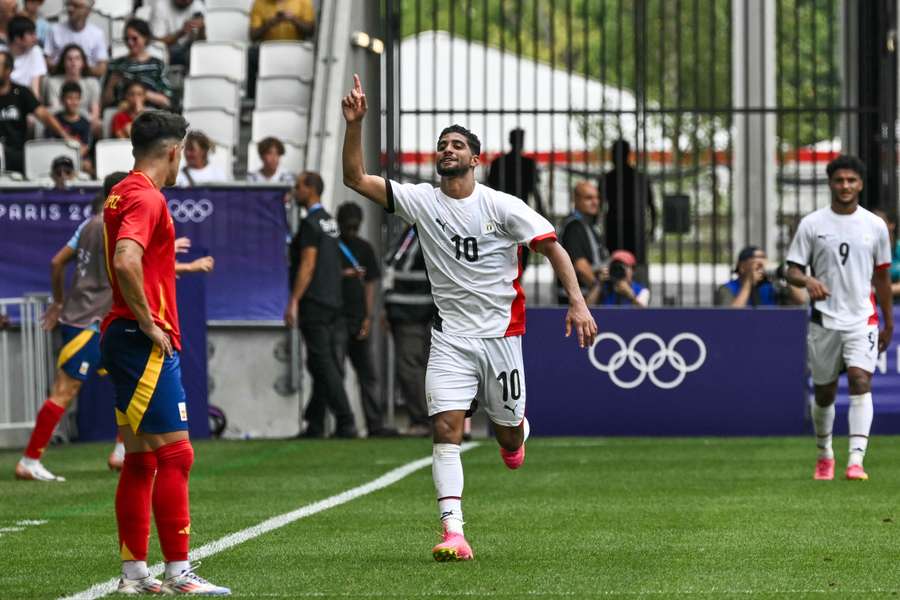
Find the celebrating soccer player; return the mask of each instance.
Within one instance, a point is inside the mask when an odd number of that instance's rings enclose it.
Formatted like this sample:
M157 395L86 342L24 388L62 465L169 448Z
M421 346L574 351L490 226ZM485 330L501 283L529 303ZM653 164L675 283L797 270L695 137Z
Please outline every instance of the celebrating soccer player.
M175 230L161 187L175 184L187 128L182 116L162 111L146 111L133 122L131 136L135 165L127 177L113 188L104 205L105 250L113 296L112 308L102 324L101 357L115 385L116 418L126 451L115 500L122 568L119 591L123 593L151 593L229 595L229 589L214 585L195 574L188 560L190 521L188 494L189 474L194 455L189 439L186 399L181 380L179 354L181 343L175 291ZM166 565L164 582L151 577L146 563L149 541L151 505Z
M343 183L417 227L437 309L433 325L431 350L426 373L426 399L433 426L433 475L444 534L443 541L431 550L436 561L473 559L473 553L463 534L461 445L466 412L473 407L473 400L480 400L494 426L503 461L511 470L522 466L529 427L524 415L526 399L521 340L525 330L525 298L518 281L518 244L525 244L548 257L571 302L566 317L566 336L574 330L581 348L592 345L597 329L580 292L574 270L565 250L558 244L551 224L519 199L475 182L474 171L480 160L480 143L475 134L456 124L446 128L439 136L435 161L441 183L439 189L427 184L402 184L365 173L360 131L368 105L358 76L354 75L354 87L341 103L347 125L343 149Z
M819 454L813 477L818 480L833 480L835 463L832 445L832 429L835 416L834 404L839 374L846 368L850 393L849 420L849 456L846 478L852 480L867 480L868 476L863 467L873 415L871 380L879 353L887 349L893 330L893 320L890 275L891 252L888 230L883 220L859 205L859 195L863 188L865 167L857 157L840 156L827 165L828 182L832 197L831 204L808 215L801 221L787 257L789 265L787 279L793 285L806 288L812 302L812 313L807 342L808 362L815 388L815 399L812 412ZM871 290L873 281L884 321L879 334L878 318ZM810 267L812 274L805 274L806 265Z

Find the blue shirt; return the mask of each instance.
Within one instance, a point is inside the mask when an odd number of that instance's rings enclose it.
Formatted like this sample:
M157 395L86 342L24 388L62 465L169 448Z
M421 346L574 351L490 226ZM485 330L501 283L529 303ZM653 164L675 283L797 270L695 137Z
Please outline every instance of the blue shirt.
M611 283L606 281L603 285L603 289L599 301L599 305L618 305L622 304L631 305L633 304L630 299L620 295L614 291ZM631 281L631 288L636 298L645 288L637 282Z
M748 300L748 306L775 306L779 305L778 294L773 284L770 281L766 280L755 287L755 289ZM738 295L742 286L740 279L736 278L721 286L730 291L735 298ZM752 302L756 297L756 303Z

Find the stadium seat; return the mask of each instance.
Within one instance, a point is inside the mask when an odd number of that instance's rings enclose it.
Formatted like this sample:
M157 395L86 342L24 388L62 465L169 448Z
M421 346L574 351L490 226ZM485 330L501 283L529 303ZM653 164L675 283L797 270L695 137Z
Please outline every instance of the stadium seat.
M111 173L118 171L128 172L133 168L134 164L131 141L127 139L104 139L97 142L95 148L95 159L96 175L97 179L102 180Z
M232 42L249 43L249 15L241 9L209 9L204 18L207 42Z
M246 78L246 49L239 44L224 42L195 42L191 45L190 56L190 76L212 75L231 78L243 84Z
M220 9L237 9L249 14L253 4L253 0L206 0L206 6L207 10Z
M53 139L27 140L24 147L25 177L29 180L37 180L49 176L52 162L57 157L63 155L71 158L77 170L80 169L80 152L78 148L70 145L64 140Z
M222 108L234 114L239 113L240 105L240 87L237 82L226 77L208 76L192 76L185 78L182 103L184 109L217 108Z
M101 117L103 138L109 138L112 136L111 131L111 125L113 117L119 110L117 106L109 107L103 109Z
M299 42L272 41L261 43L259 48L259 77L298 77L305 81L312 81L314 74L314 50L312 44Z
M91 11L91 12L88 18L88 22L93 24L100 28L106 38L107 44L111 39L111 26L112 18L106 15L96 11Z
M48 19L54 18L64 13L65 4L65 0L45 0L38 13Z
M238 139L238 123L235 115L221 108L206 108L202 109L183 110L183 116L188 122L191 130L200 130L218 144L231 147L236 146Z
M111 33L110 44L116 41L123 40L124 35L125 27L127 20L126 18L114 18L111 23Z
M309 109L312 85L294 77L262 77L257 79L256 90L256 102L255 107L258 109L280 107L291 107L305 112Z
M288 143L284 143L285 153L281 159L280 165L283 169L296 174L303 170L305 166L305 147L298 146ZM247 152L247 173L256 171L262 167L262 163L257 150L257 142L249 142Z
M258 141L266 137L272 136L280 139L284 142L305 146L307 141L308 129L306 113L291 108L279 108L275 109L266 109L254 110L252 117L251 136L252 141Z
M103 14L113 18L126 18L132 13L132 3L119 0L95 0L93 4L93 11L103 13Z

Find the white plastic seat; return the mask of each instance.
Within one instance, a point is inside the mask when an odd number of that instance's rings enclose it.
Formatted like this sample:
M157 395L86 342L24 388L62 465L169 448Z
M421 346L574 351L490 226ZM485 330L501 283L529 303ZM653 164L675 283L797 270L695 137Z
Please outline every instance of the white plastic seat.
M183 116L188 122L191 130L198 130L203 132L217 144L232 147L236 146L238 139L238 124L234 114L220 108L206 108L200 109L183 110Z
M99 12L110 17L117 18L124 18L130 15L132 11L132 3L121 0L95 0L93 4L93 11Z
M45 0L43 4L39 10L39 14L49 19L59 16L64 14L65 0Z
M252 8L253 0L207 0L205 2L207 10L222 9L237 9L249 14Z
M88 17L88 22L92 23L101 29L108 44L110 40L112 31L112 18L93 9Z
M312 81L314 74L314 50L312 44L300 42L276 41L262 42L259 47L259 62L258 73L259 77L298 77L305 81Z
M296 174L303 170L305 165L305 147L297 146L293 144L283 142L285 150L285 154L281 157L280 166L283 170ZM257 150L257 142L252 141L248 144L247 153L247 173L258 171L263 166Z
M249 32L250 19L247 12L239 9L225 8L221 9L208 9L204 19L207 42L229 42L250 43Z
M112 135L111 130L112 119L118 111L118 107L115 106L111 107L103 108L101 118L103 138L111 138Z
M228 77L242 84L246 78L246 49L239 44L224 42L195 42L191 45L190 56L190 76L197 76L209 75L214 76Z
M95 161L96 175L97 179L102 180L111 173L118 171L128 172L134 167L134 159L132 153L132 145L130 139L104 139L97 142L95 148Z
M252 117L251 140L257 141L270 136L279 138L284 142L305 146L308 134L307 113L288 108L273 108L267 109L254 110Z
M110 55L111 59L115 59L123 57L128 54L128 48L126 43L118 39L113 39L110 45Z
M111 33L110 43L117 41L123 40L125 30L125 26L127 19L123 17L119 18L115 18L111 21L110 25L111 29L110 35Z
M235 80L224 77L210 76L189 76L184 81L184 86L182 103L184 109L221 108L235 114L239 113L240 103L240 86Z
M67 156L72 160L76 170L80 170L80 149L63 140L53 139L26 140L24 147L25 177L29 180L37 180L49 176L53 160L60 156Z
M257 79L256 90L256 102L255 107L259 109L279 107L291 107L308 113L311 96L311 84L294 77L264 77Z

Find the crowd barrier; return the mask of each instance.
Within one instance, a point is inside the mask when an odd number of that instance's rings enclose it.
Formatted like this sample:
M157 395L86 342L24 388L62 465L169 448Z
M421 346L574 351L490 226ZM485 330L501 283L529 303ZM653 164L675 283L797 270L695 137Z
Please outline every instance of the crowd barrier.
M48 294L30 294L19 298L0 298L0 320L10 326L0 326L0 430L25 428L32 427L39 407L47 396L55 368L51 334L43 330L40 322L50 300Z

